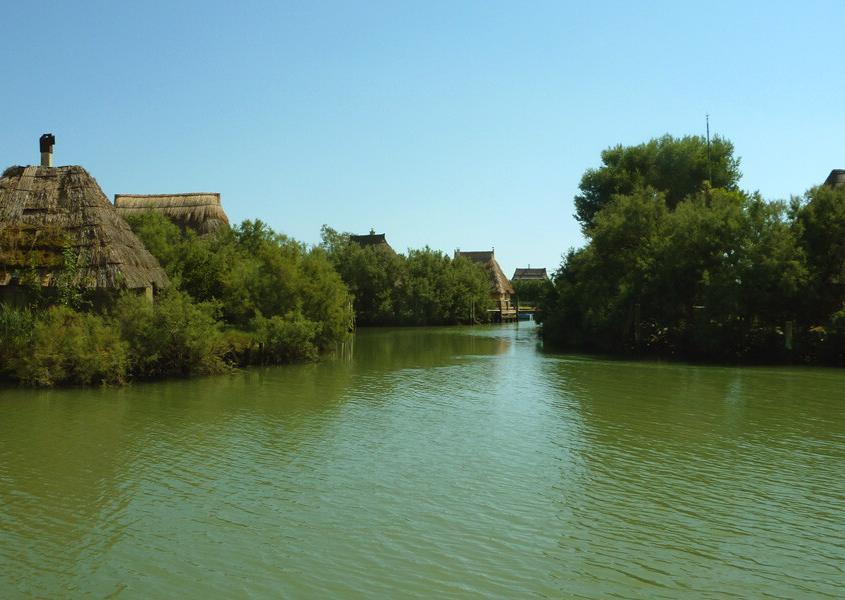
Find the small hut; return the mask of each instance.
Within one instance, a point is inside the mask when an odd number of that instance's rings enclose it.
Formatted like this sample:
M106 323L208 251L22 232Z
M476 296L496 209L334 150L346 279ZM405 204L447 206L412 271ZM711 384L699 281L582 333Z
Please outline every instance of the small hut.
M44 288L54 288L63 276L71 278L70 284L94 289L96 293L124 289L138 290L151 296L155 290L168 284L167 276L159 264L112 206L93 177L81 166L46 167L52 160L45 160L42 153L42 166L14 166L5 170L0 178L0 297L13 301L25 295L25 289L40 285Z
M392 254L395 254L394 249L390 246L386 240L386 234L376 234L374 229L371 229L369 234L365 235L350 235L350 240L363 248L370 247L380 248Z
M470 260L485 267L490 277L491 287L490 297L496 302L496 310L500 315L502 319L515 318L516 312L512 305L512 300L515 290L499 265L495 258L494 250L488 251L473 251L467 252L455 251L455 258L462 257Z
M529 268L516 268L511 281L545 281L549 279L546 268Z
M184 193L180 194L159 194L153 195L115 194L114 203L118 213L124 217L151 211L163 214L182 229L190 228L202 235L210 233L221 227L229 227L229 220L222 207L219 193Z
M825 186L834 187L845 186L845 169L833 169L827 178L824 183Z

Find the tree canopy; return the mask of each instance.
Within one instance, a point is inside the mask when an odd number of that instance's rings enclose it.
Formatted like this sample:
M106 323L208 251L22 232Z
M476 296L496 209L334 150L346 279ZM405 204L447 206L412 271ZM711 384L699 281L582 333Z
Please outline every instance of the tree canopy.
M428 247L409 251L407 255L397 254L381 245L361 246L352 240L350 234L338 232L327 226L322 227L322 246L352 294L357 322L362 325L432 325L465 323L487 319L486 310L491 303L489 278L484 268L462 257L453 259L441 252Z
M666 204L671 210L682 200L692 194L701 191L707 182L710 187L736 190L741 174L739 170L739 158L734 157L732 143L718 136L712 139L709 150L706 139L701 136L685 136L677 139L669 134L635 146L617 146L604 150L601 154L602 167L585 171L579 185L580 193L575 197L576 217L587 236L591 234L596 214L617 195L629 195L639 189L651 188L662 193Z
M604 168L586 172L581 186L592 193L586 246L568 252L554 278L553 290L545 296L543 334L549 344L596 351L651 353L722 360L800 360L845 364L845 187L815 187L790 202L767 202L758 194L737 189L738 161L732 158L732 145L723 139L714 144L721 167L713 169L715 185L710 185L700 153L707 150L702 139L689 136L680 140L666 137L632 148L618 148L603 153ZM664 164L675 164L671 173Z

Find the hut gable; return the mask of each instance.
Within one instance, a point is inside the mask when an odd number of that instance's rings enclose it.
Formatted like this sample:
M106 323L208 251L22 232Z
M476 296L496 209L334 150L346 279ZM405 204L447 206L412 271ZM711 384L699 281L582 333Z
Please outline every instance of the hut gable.
M825 186L834 187L845 186L845 169L833 169L827 178L824 183Z
M363 248L366 247L374 247L381 248L395 254L395 252L386 240L386 234L376 234L372 229L368 235L350 235L350 240Z
M455 251L455 257L462 257L470 260L485 267L490 275L492 293L501 296L512 295L515 293L514 289L495 258L494 251L471 251L467 252Z
M134 194L116 194L114 203L118 213L124 217L149 211L157 212L166 216L182 229L191 228L201 235L210 233L220 227L229 227L229 220L222 207L219 193L184 193L178 194L138 195Z
M44 167L9 167L0 178L0 286L16 285L35 276L39 278L42 286L52 286L57 275L66 270L68 256L74 257L75 284L100 289L140 289L161 288L168 284L167 276L159 264L112 206L93 177L81 166Z
M513 276L510 280L514 281L542 281L549 280L546 268L516 268Z

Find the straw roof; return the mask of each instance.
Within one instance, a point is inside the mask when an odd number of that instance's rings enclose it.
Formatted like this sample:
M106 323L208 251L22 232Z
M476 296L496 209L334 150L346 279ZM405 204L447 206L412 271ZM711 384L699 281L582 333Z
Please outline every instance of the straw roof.
M548 280L546 268L516 268L513 276L510 280L514 281L539 281Z
M229 220L222 207L219 193L185 193L181 194L167 194L147 195L119 194L115 195L115 206L119 214L124 217L149 211L158 212L166 216L181 228L191 228L201 235L209 233L223 226L229 227Z
M828 177L824 183L824 185L832 187L836 187L845 185L845 169L835 169L831 171Z
M371 230L370 234L364 235L350 235L350 240L363 248L371 246L374 247L381 248L395 254L395 252L386 240L386 234L375 234L375 232Z
M56 276L65 270L68 252L76 258L75 284L100 289L137 289L166 286L168 282L165 272L112 206L93 177L80 166L47 167L29 166L15 166L7 169L0 178L0 286L20 284L23 278L37 276L44 287L54 284Z
M490 276L491 284L491 291L500 295L513 295L515 291L511 283L505 275L495 258L494 251L471 251L467 252L455 251L455 257L463 257L483 266L486 268Z

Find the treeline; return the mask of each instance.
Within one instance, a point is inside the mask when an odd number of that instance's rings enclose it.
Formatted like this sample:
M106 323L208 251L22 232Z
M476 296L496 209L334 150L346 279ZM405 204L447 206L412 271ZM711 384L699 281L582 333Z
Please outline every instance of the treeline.
M695 135L678 139L667 136L635 147L615 147L602 153L602 167L585 172L576 201L577 217L588 243L582 248L568 252L554 278L554 286L543 302L543 337L550 346L613 353L650 354L722 361L799 362L845 364L845 188L816 187L788 202L767 202L757 194L738 189L739 165L730 142L716 137L708 151L706 140Z
M310 360L347 338L353 321L350 295L323 249L308 247L275 232L258 220L200 237L190 230L183 232L162 215L151 213L129 219L131 227L161 263L172 282L153 302L128 292L102 305L94 305L85 290L63 290L59 295L44 299L35 288L29 307L0 306L0 376L29 385L121 383L127 379L221 373L239 365Z
M405 255L397 254L385 244L362 246L352 240L350 234L339 232L325 225L322 230L322 247L352 295L357 325L435 325L480 322L489 320L487 309L491 307L489 276L484 268L463 257L453 259L441 252L427 248L411 250Z

